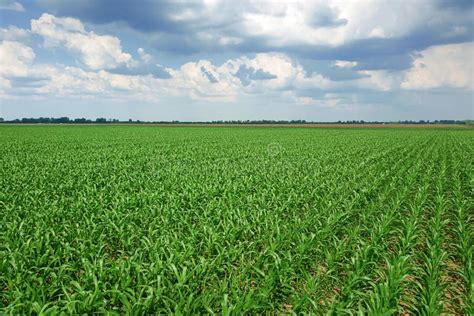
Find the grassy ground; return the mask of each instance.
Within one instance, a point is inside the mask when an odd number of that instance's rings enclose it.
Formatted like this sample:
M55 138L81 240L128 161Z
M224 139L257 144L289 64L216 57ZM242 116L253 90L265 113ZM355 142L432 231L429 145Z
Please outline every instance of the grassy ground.
M162 313L301 313L355 313L473 314L474 295L473 248L474 243L473 184L474 130L343 128L164 127L150 126L0 126L0 313L55 312L76 313L107 312Z

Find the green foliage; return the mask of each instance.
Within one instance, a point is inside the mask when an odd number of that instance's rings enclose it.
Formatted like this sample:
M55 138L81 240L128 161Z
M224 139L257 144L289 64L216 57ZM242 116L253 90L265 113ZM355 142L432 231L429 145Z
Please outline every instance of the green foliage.
M234 314L291 313L388 315L395 314L473 314L474 281L473 262L474 243L473 184L474 130L291 128L225 127L74 126L0 126L0 314L65 313L199 314L204 313Z

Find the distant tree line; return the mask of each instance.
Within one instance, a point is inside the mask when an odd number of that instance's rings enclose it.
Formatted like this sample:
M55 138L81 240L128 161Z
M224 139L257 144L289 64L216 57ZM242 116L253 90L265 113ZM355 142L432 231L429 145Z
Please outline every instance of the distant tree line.
M143 121L130 119L125 121L116 119L96 118L95 120L83 118L79 118L71 119L67 117L51 118L53 117L41 117L37 118L26 118L10 120L5 120L0 117L0 123L19 124L105 124L116 123L161 124L223 124L221 125L230 124L250 124L254 125L263 124L270 124L274 125L283 124L302 124L300 125L309 124L473 124L468 120L436 120L432 121L428 120L420 120L416 121L412 120L394 121L375 121L353 120L326 122L299 120L228 120L206 121L196 121L192 122L186 121Z
M120 120L114 119L98 118L94 120L83 118L79 118L71 119L67 117L52 118L46 117L41 117L39 118L26 118L10 120L5 120L2 118L0 118L0 123L16 123L23 124L21 123L28 124L66 124L70 123L77 124L86 124L95 123L93 124L102 123L120 123Z

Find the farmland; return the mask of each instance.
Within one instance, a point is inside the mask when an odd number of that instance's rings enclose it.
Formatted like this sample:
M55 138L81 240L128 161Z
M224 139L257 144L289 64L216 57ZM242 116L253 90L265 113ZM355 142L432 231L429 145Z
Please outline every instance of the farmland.
M211 127L110 126L0 126L0 313L56 312L75 313L112 312L197 314L202 313L353 313L474 314L474 214L473 195L474 129L442 129Z

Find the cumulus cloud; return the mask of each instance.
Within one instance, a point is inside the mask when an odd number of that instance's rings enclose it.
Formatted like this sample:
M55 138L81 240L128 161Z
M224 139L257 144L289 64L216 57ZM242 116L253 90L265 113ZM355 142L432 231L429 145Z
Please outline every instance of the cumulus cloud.
M134 92L138 94L146 91L150 88L145 78L137 76L131 76L112 74L103 70L96 72L86 71L77 67L54 67L47 65L39 65L32 70L32 75L48 76L49 80L46 84L39 87L35 87L34 92L40 94L66 96L81 96L86 94L93 95L112 96L120 94L122 92Z
M245 56L229 60L220 65L214 65L210 60L203 60L187 63L176 69L169 69L171 78L160 81L160 87L164 88L169 92L176 95L184 93L194 99L221 102L231 102L236 100L238 96L272 93L292 89L305 89L309 88L320 89L332 86L331 81L316 73L309 74L295 61L286 55L279 53L261 53L252 58Z
M23 77L23 78L29 75L29 70L35 58L35 53L31 48L19 42L13 41L0 41L0 98L8 95L13 87L12 83L12 79Z
M285 54L277 53L261 53L252 58L245 56L229 60L220 65L214 65L210 60L202 60L186 63L175 70L168 68L170 78L157 80L156 84L159 90L171 95L186 95L193 99L217 102L235 102L239 96L246 95L264 94L272 92L284 91L290 89L321 88L330 86L331 82L317 73L307 74L303 67Z
M408 70L401 85L405 89L426 89L444 87L444 86L451 87L469 89L474 89L474 43L468 43L434 46L420 52L415 58L413 62L412 68Z
M354 70L360 77L345 81L333 81L317 72L308 73L297 61L282 53L260 53L251 58L246 56L230 59L220 65L216 65L207 59L186 63L177 68L163 68L167 76L155 76L132 65L122 72L114 70L86 70L76 67L39 64L34 64L35 54L31 48L19 42L11 41L2 41L0 47L0 78L2 90L9 89L12 94L15 87L19 91L36 95L76 96L81 97L85 95L100 95L104 97L115 97L126 92L128 97L137 97L155 101L162 96L187 96L192 99L214 102L234 102L242 95L261 95L279 93L293 103L329 108L340 107L341 99L332 96L331 92L361 90L392 91L401 87L405 89L420 89L444 86L451 86L463 88L472 87L472 58L473 44L445 45L431 48L418 54L410 70L393 72L382 70ZM146 53L144 49L138 49L141 65L148 64L157 67L162 67L154 63L153 56ZM337 68L353 69L358 63L347 61L337 60L331 63ZM326 91L324 98L305 95L308 91ZM10 80L25 76L30 80ZM77 29L81 30L81 24L76 24Z
M85 95L108 97L134 97L154 101L163 96L186 96L192 99L213 102L234 102L243 96L280 95L294 103L331 108L339 107L343 102L334 94L343 91L369 91L386 92L401 89L426 89L440 87L473 88L473 43L461 44L439 45L421 51L415 55L412 66L409 70L363 69L359 61L349 58L324 61L328 70L335 75L335 79L315 69L308 71L294 55L278 52L257 53L251 57L244 55L216 64L207 59L187 62L178 67L170 68L160 65L154 56L141 47L136 50L136 59L122 49L121 42L117 37L97 34L86 29L85 25L77 18L59 17L46 13L31 21L31 31L10 26L6 29L0 29L0 35L4 40L0 46L0 83L3 92L50 96L55 95L81 97ZM320 3L297 3L273 5L270 11L262 4L254 3L246 10L252 15L265 14L276 20L263 27L248 32L266 32L265 28L288 18L294 27L299 25L297 20L304 24L291 41L307 41L303 38L313 31L306 28L327 32L338 32L344 28L353 27L354 15L344 15L345 10L361 10L350 2L344 9ZM44 47L63 47L79 58L85 68L34 63L35 55L32 49L16 40L28 37L31 32L44 38ZM389 37L403 34L403 30L379 29L381 24L375 27L357 28L362 37ZM187 10L174 15L169 19L183 22L198 20L204 13L192 6ZM221 3L213 1L211 10L218 10ZM285 45L285 34L281 34L278 45ZM317 13L313 7L319 5L324 9ZM394 10L405 10L394 4ZM329 39L345 42L344 34L341 39ZM327 41L325 45L334 45Z
M274 92L283 92L289 89L319 88L330 85L330 81L317 74L307 74L301 66L286 55L277 53L261 53L252 58L244 56L235 59L231 59L220 65L216 65L208 60L200 60L196 62L188 62L175 69L166 68L169 77L161 78L143 74L112 73L106 70L95 71L82 69L77 67L39 64L33 64L34 54L31 48L17 42L5 42L1 45L2 62L9 65L2 65L2 77L15 76L27 76L36 83L15 82L17 91L28 92L33 95L56 96L70 96L99 95L107 97L121 95L126 91L128 96L146 96L147 100L158 100L160 96L187 96L192 99L214 102L235 102L239 96L248 95L264 94ZM141 50L142 57L147 53Z
M25 40L26 39L30 36L30 31L25 29L20 28L11 25L6 28L0 28L0 40L21 41Z
M40 64L33 63L36 56L32 48L22 43L14 41L1 41L0 46L0 94L2 98L19 96L23 95L48 97L58 96L82 97L89 95L112 97L124 92L132 92L135 97L141 94L154 94L154 92L148 93L153 87L154 83L151 76L134 76L114 74L104 70L96 71L88 71L77 67Z
M296 61L285 54L272 52L274 53L259 53L253 58L249 58L245 56L227 62L228 66L232 68L232 73L237 74L242 66L252 69L256 73L251 77L247 78L251 80L246 87L246 91L253 92L261 92L267 89L271 90L302 89L307 87L320 88L326 88L330 86L332 82L318 73L314 73L308 74L303 67Z
M184 93L193 99L197 99L211 101L226 102L235 101L238 94L239 85L240 81L236 78L223 66L219 67L214 65L208 60L201 60L197 62L190 62L183 65L178 69L174 69L170 70L171 78L163 82L163 86L172 94L177 95Z
M184 34L190 39L189 44L204 49L215 50L216 46L235 47L242 49L284 48L297 50L301 45L334 47L344 45L358 40L377 39L397 39L429 31L434 32L433 37L446 40L458 36L460 32L466 35L472 27L472 10L472 2L466 1L443 1L421 0L415 1L408 6L402 1L383 0L375 1L370 0L360 1L321 0L307 1L302 0L277 2L270 0L257 1L245 0L238 3L220 0L185 3L170 0L148 1L142 3L139 9L131 1L119 0L92 1L72 0L67 2L56 0L40 0L41 4L63 15L73 15L95 23L125 22L131 27L143 32L176 35L182 38Z
M99 24L113 25L119 28L131 28L158 50L183 55L191 55L196 53L223 54L230 51L244 55L263 52L278 51L300 58L319 60L337 59L357 62L358 70L403 70L410 66L410 54L415 50L422 50L434 45L471 41L474 28L473 17L474 1L417 0L407 6L403 1L383 0L365 0L355 1L323 0L305 1L301 0L276 2L271 0L256 1L246 0L235 2L222 0L182 2L169 0L145 1L138 7L132 2L125 0L104 0L100 1L78 0L63 1L59 0L39 0L39 4L57 15L77 17L84 21ZM350 74L341 72L342 77L351 78Z
M433 1L423 0L417 1L408 6L402 2L389 0L383 1L348 1L331 0L327 1L295 1L284 3L281 11L274 15L265 8L271 6L267 3L260 5L260 9L257 13L243 14L248 27L246 29L248 33L262 35L276 46L283 46L291 43L330 46L338 46L358 40L378 38L382 39L403 37L423 26L426 20L436 18L441 18L445 16ZM315 16L321 12L326 12L328 17L326 23L313 23Z
M0 76L7 77L16 77L25 76L28 74L28 70L32 63L35 58L35 54L33 50L29 47L19 42L11 41L2 41L0 44Z
M309 73L297 62L283 53L260 53L251 58L244 56L229 60L217 66L207 59L186 63L177 68L165 68L167 76L159 77L145 73L133 73L133 71L116 72L104 70L96 71L67 66L56 66L40 64L32 64L35 56L31 48L17 42L6 41L1 45L2 59L7 65L2 67L3 77L14 76L27 76L33 80L37 80L34 85L22 83L22 92L29 90L33 95L51 95L70 96L99 95L106 97L121 95L126 91L129 96L144 97L148 100L158 100L160 96L187 96L192 99L213 102L234 102L242 95L260 95L280 93L291 102L322 107L334 107L339 104L336 98L316 98L298 95L297 91L336 91L346 89L363 89L387 91L396 87L398 77L383 71L360 71L364 77L346 82L335 82L316 72ZM142 49L138 51L142 59L152 64L153 58Z
M129 65L133 60L131 55L122 51L121 42L117 37L106 35L98 35L93 32L86 31L84 26L80 20L72 18L59 18L49 14L45 13L38 19L31 21L31 31L44 37L44 46L51 47L55 47L62 46L78 54L80 61L90 68L94 70L115 68L121 65Z
M365 76L352 82L359 88L370 90L387 91L398 89L400 84L402 72L391 72L384 70L363 70L357 72L360 74Z
M170 78L170 75L166 67L164 67L156 62L154 56L148 53L142 48L138 48L137 51L139 58L138 60L134 60L130 63L126 65L122 65L113 69L109 69L109 72L116 74L131 75L142 75L144 76L149 75L156 78Z

